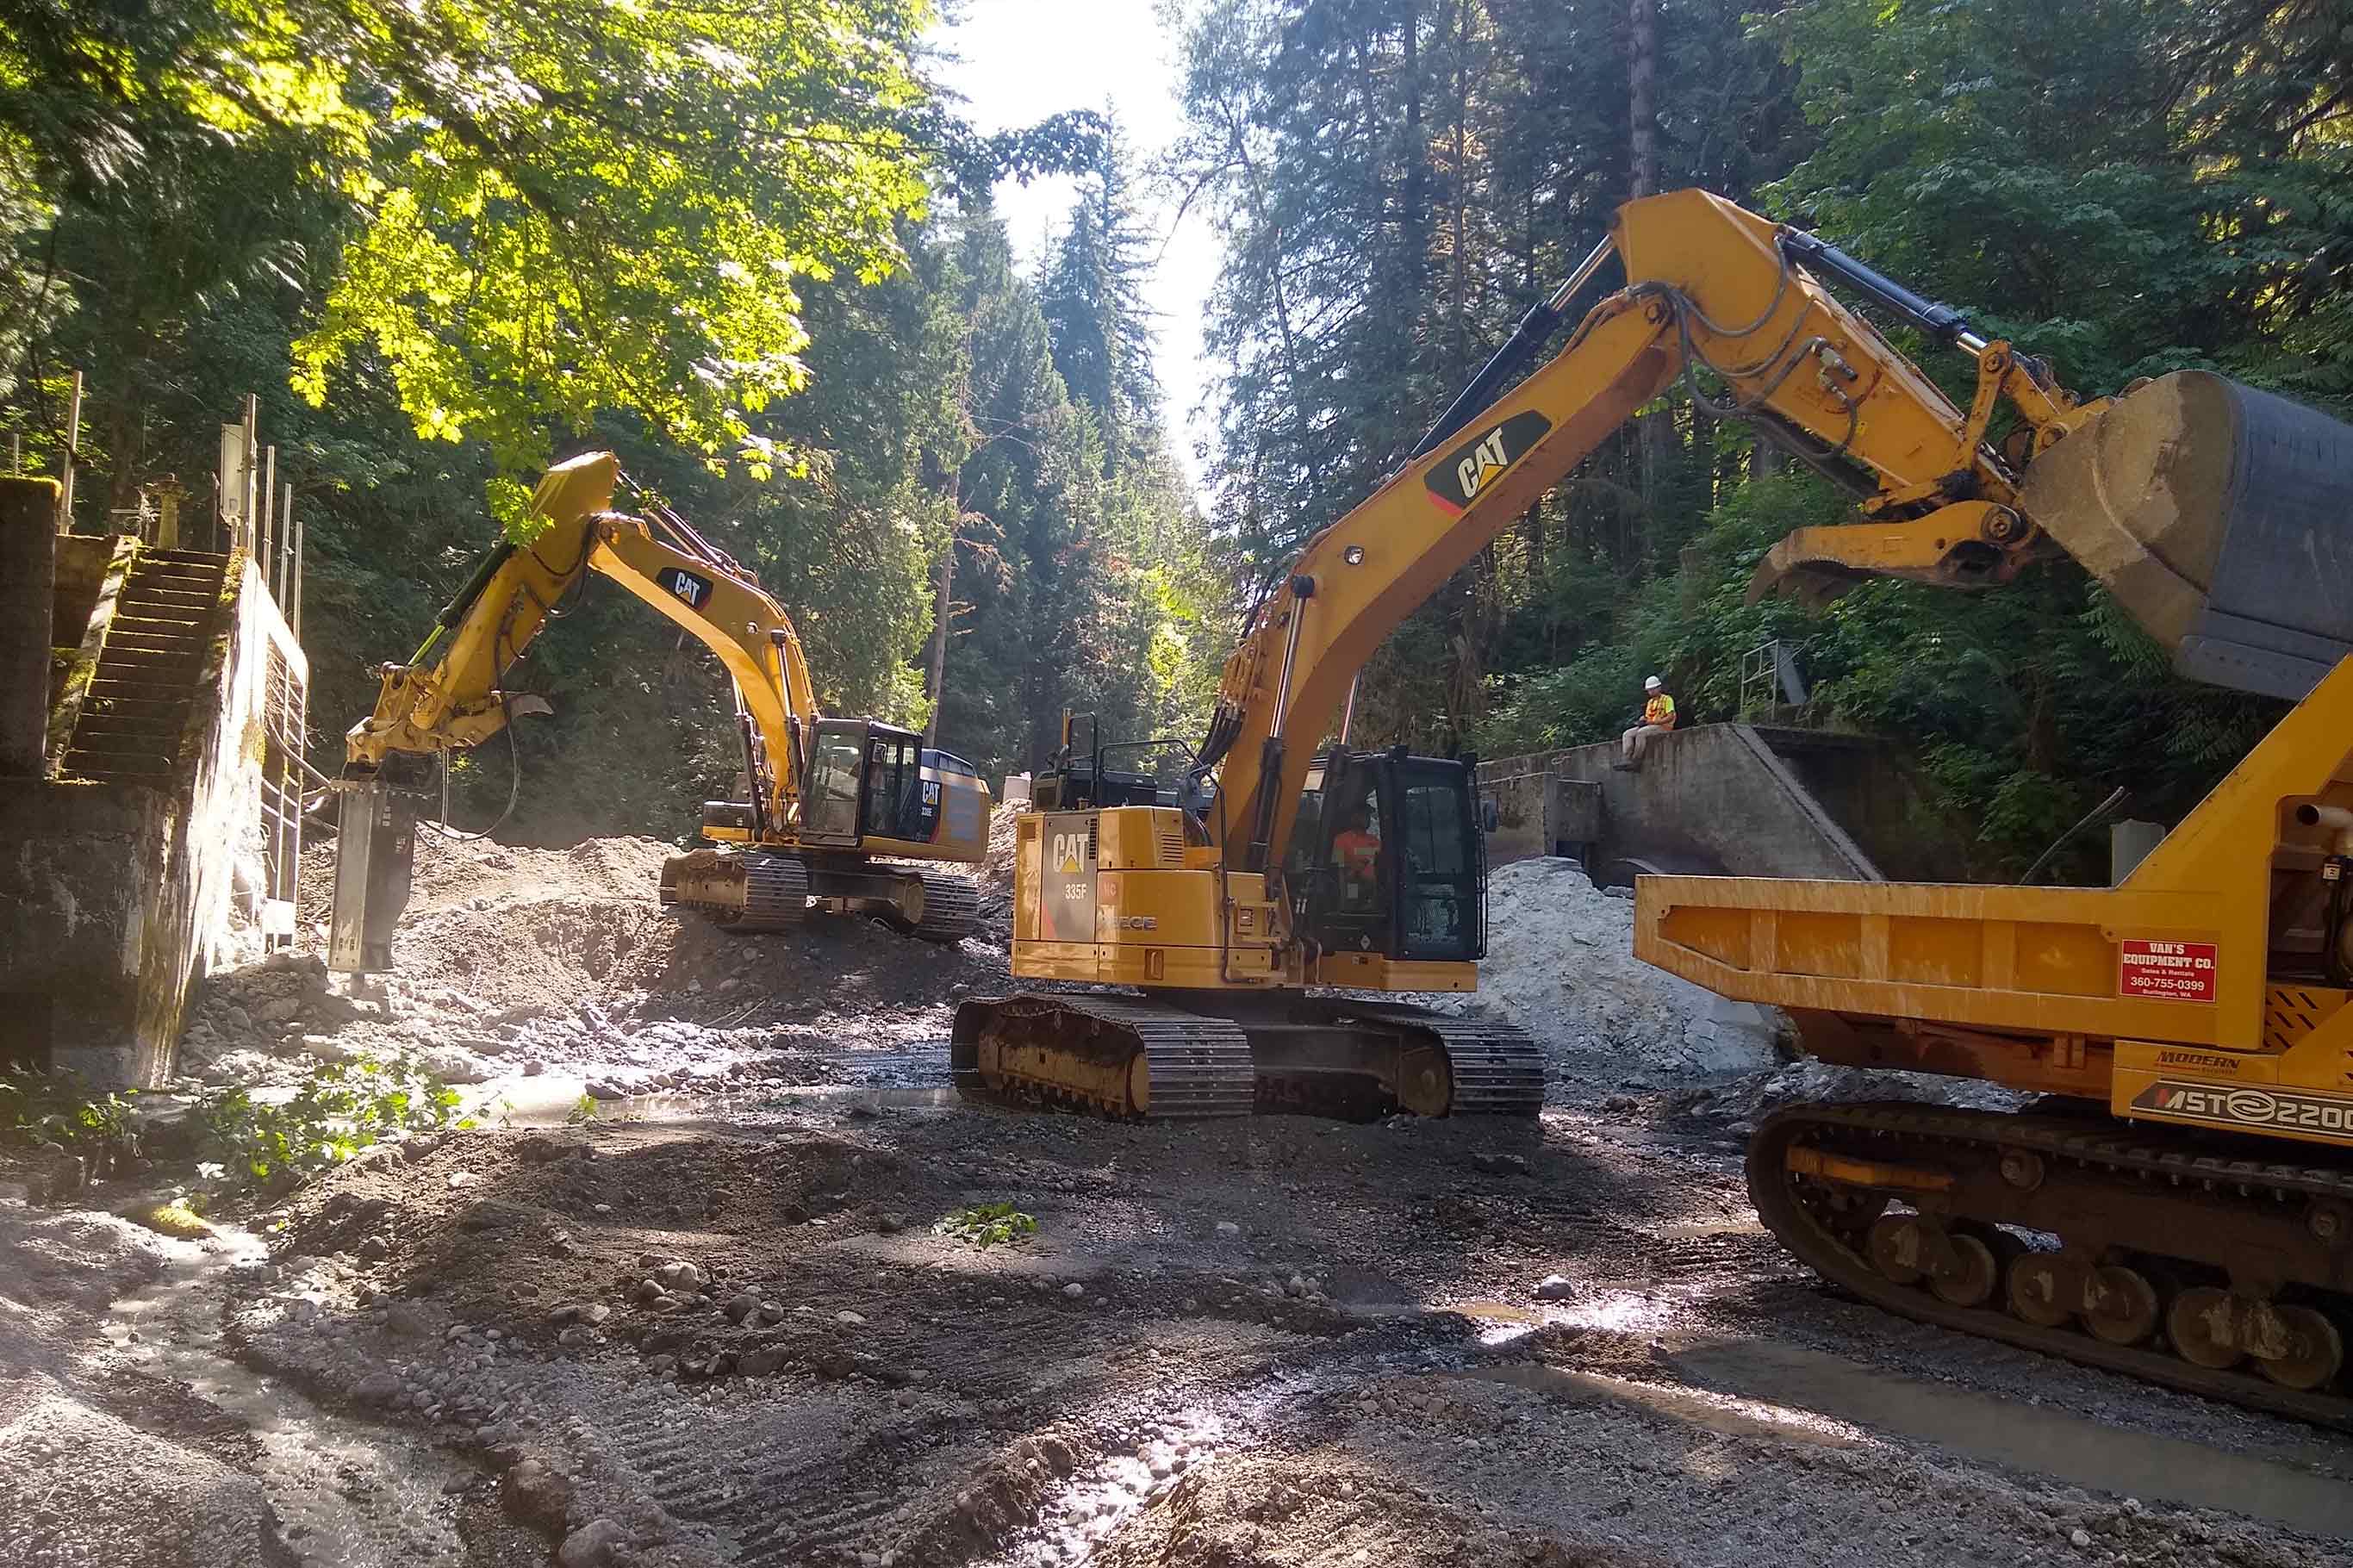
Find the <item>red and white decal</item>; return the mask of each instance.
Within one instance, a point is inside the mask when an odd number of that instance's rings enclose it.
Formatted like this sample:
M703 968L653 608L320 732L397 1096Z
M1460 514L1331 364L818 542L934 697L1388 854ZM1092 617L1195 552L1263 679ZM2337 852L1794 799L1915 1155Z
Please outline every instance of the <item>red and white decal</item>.
M2217 943L2126 939L2119 943L2118 992L2120 995L2204 1003L2216 1001Z

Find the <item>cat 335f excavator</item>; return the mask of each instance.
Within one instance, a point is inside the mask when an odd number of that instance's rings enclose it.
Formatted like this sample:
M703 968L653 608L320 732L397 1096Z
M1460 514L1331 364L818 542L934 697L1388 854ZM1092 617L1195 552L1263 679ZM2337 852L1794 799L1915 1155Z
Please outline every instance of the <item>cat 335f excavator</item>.
M733 931L772 931L797 924L812 899L881 914L902 930L930 941L955 942L973 929L978 895L968 879L893 861L978 863L986 853L990 801L985 784L963 758L924 746L921 736L870 719L822 717L793 625L749 572L666 508L641 518L612 510L618 468L611 454L592 452L545 473L530 503L542 527L528 545L503 542L489 552L408 664L384 666L376 710L347 732L330 967L353 973L389 968L392 932L407 898L417 805L432 791L448 752L482 742L525 713L548 711L543 698L501 690L498 684L564 598L591 571L609 577L712 648L733 679L750 799L704 804L702 835L719 846L670 858L660 873L660 902L694 909Z
M1413 606L1678 375L1712 411L1747 419L1858 498L1859 521L1798 531L1760 564L1756 588L1824 596L1874 574L1985 588L2060 552L2079 561L2195 679L2298 704L2209 798L2114 889L1644 877L1636 889L1636 953L1722 994L1788 1009L1810 1051L1829 1060L1990 1079L2073 1110L2011 1115L1899 1104L1788 1107L1761 1124L1749 1151L1749 1185L1767 1226L1812 1268L1869 1300L1915 1318L2313 1419L2353 1425L2342 1338L2353 1313L2353 428L2208 373L2178 373L2087 402L2061 388L2051 368L1812 237L1691 190L1628 203L1604 242L1519 327L1381 490L1310 542L1228 666L1208 736L1173 808L1092 757L1067 763L1018 826L1014 973L1126 984L1147 997L1034 994L965 1005L955 1031L959 1081L1153 1116L1240 1113L1262 1103L1348 1084L1413 1110L1533 1110L1539 1079L1523 1043L1398 1007L1304 997L1305 985L1425 991L1469 987L1480 943L1480 860L1469 764L1389 753L1313 755L1358 664ZM1834 286L1976 366L1965 408L1828 291ZM1506 392L1614 253L1627 283L1589 309L1556 355Z

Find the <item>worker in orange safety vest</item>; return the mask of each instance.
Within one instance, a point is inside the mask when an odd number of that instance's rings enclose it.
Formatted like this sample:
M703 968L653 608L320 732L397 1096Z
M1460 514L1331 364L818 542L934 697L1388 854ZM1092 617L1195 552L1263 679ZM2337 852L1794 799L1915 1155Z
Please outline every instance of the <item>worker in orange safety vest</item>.
M1639 767L1646 752L1658 737L1671 731L1676 724L1676 710L1674 701L1659 677L1652 674L1644 682L1646 699L1641 721L1622 733L1620 768Z

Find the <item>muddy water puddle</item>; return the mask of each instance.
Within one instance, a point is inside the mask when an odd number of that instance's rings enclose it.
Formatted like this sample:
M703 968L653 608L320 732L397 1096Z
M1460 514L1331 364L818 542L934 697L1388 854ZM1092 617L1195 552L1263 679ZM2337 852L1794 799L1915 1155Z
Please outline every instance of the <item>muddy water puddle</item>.
M1974 1461L2114 1495L2238 1512L2326 1537L2353 1537L2353 1446L2317 1441L2309 1449L2319 1469L2137 1431L2063 1411L1899 1375L1821 1352L1770 1341L1725 1339L1672 1352L1668 1364L1700 1386L1663 1384L1549 1366L1490 1367L1465 1374L1581 1397L1622 1400L1726 1435L1776 1437L1836 1447L1878 1441L1886 1434L1940 1447Z
M320 1408L294 1388L250 1370L233 1357L225 1342L222 1312L231 1271L266 1258L265 1244L250 1232L223 1227L209 1242L170 1242L167 1271L150 1286L116 1300L100 1329L113 1360L153 1376L185 1384L194 1394L244 1425L259 1447L248 1467L278 1517L282 1539L305 1568L452 1568L465 1560L447 1492L473 1479L472 1470L395 1428L344 1418Z

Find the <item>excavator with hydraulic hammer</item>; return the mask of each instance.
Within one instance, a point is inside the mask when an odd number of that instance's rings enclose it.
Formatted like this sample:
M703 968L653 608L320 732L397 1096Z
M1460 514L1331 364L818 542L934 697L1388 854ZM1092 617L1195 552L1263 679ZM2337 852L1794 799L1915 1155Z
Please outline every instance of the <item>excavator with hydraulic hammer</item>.
M747 569L670 510L649 502L645 517L614 510L618 462L601 451L572 458L545 473L530 501L530 542L504 540L491 550L407 664L384 666L376 709L347 732L329 965L361 973L390 967L392 936L407 898L418 810L445 778L448 755L488 740L526 714L549 710L543 699L499 685L569 593L591 573L612 579L712 650L732 679L749 798L704 804L702 834L713 846L670 858L660 873L660 903L695 910L733 931L788 930L818 905L879 915L902 931L931 942L954 942L973 931L979 900L970 879L914 863L978 864L986 856L990 795L972 764L911 731L871 719L823 716L790 618Z
M1175 800L1070 749L1019 825L1012 957L1017 978L1099 982L1143 994L1035 993L965 1004L955 1022L957 1081L1145 1116L1233 1114L1354 1099L1422 1112L1535 1109L1541 1070L1516 1035L1480 1035L1411 1007L1322 994L1470 989L1484 931L1472 763L1386 752L1317 752L1358 665L1411 608L1678 376L1713 415L1741 418L1856 498L1856 521L1794 532L1760 563L1754 589L1824 599L1873 576L1989 589L2060 555L2078 561L2195 680L2296 704L2269 736L2115 889L1643 877L1635 895L1637 955L1725 995L1786 1008L1810 1053L1831 1061L1983 1079L2046 1097L2019 1115L1901 1103L1788 1106L1759 1126L1747 1167L1759 1214L1780 1242L1829 1280L1904 1315L2312 1420L2353 1425L2343 1340L2353 1321L2353 427L2208 372L2179 372L2086 400L2063 387L2051 363L1975 328L1826 241L1695 190L1627 203L1601 244L1535 309L1378 491L1314 539L1255 615ZM1953 399L1838 294L1975 368L1966 403ZM1625 283L1587 309L1553 357L1524 375L1614 257Z

